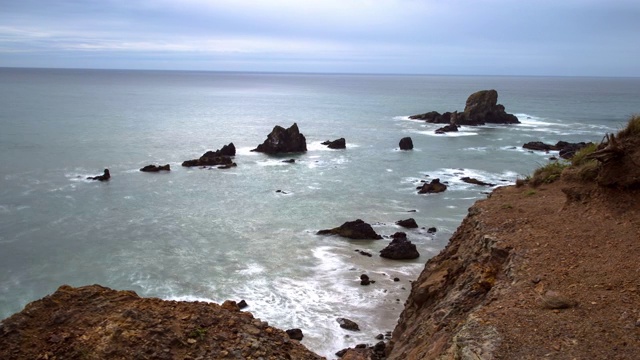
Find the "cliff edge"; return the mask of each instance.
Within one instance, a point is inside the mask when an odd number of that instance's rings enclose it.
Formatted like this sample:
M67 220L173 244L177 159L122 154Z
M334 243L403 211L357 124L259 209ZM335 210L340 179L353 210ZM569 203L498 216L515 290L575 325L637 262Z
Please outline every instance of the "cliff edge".
M576 154L571 164L551 163L536 171L531 178L514 186L496 189L488 199L479 201L469 209L468 215L441 253L427 262L424 270L415 282L387 349L389 359L637 359L640 347L640 175L640 117L633 117L626 128L616 135L608 134L604 143Z

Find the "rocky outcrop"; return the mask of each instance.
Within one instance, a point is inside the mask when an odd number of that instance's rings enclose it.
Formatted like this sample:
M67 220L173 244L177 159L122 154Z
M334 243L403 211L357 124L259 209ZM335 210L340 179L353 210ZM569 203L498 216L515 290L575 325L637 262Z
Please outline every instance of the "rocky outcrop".
M405 234L405 237L394 237L394 238L389 245L380 251L380 256L384 258L399 260L405 260L418 258L420 255L415 245L408 240Z
M306 141L304 135L300 133L296 122L292 126L287 129L277 125L273 128L272 132L268 135L266 140L255 149L251 150L251 151L269 154L289 153L296 152L307 152Z
M458 132L458 126L454 124L449 124L447 125L442 127L435 130L435 133L438 134L444 134L447 132Z
M202 155L199 159L188 160L183 162L182 166L186 167L201 166L220 166L220 168L228 168L236 166L231 157L235 156L236 152L235 145L232 143L225 145L220 149L215 151L208 151Z
M529 150L549 152L550 151L559 151L559 156L565 159L569 159L573 157L576 152L587 146L594 145L590 141L589 143L585 142L572 143L564 141L559 141L555 144L548 144L540 141L526 142L522 147Z
M422 114L409 116L410 119L423 120L429 123L436 123L451 124L459 126L462 125L468 125L472 126L483 125L487 123L510 124L515 124L520 122L515 115L507 113L504 106L497 103L498 95L497 90L481 90L470 95L467 99L465 106L464 112L460 113L456 111L452 112L446 112L443 114L433 111Z
M421 186L417 187L418 191L419 194L436 193L444 192L447 188L447 187L444 183L443 185L438 178L434 179L430 182L426 182Z
M13 315L0 323L0 358L7 359L219 359L227 358L242 359L254 358L275 359L323 359L307 349L297 341L291 341L287 333L253 317L251 313L239 311L238 306L229 301L222 306L213 303L197 302L167 301L154 298L142 298L132 291L117 291L96 285L74 288L64 284L53 294L28 304L22 312Z
M89 180L108 181L109 180L111 176L110 175L109 169L104 169L104 171L102 175L100 175L92 177L87 177L88 181Z
M331 141L328 140L320 144L325 145L329 148L332 149L345 149L346 147L346 142L345 138L342 138Z
M405 137L401 139L399 143L399 148L402 150L412 150L413 148L413 143L411 137Z
M317 235L337 235L348 238L353 239L381 239L382 237L376 233L373 229L370 224L367 223L360 219L355 220L346 222L340 226L332 229L321 230L317 232Z
M147 165L140 169L141 172L153 172L166 171L170 171L170 165L168 164L164 165Z
M467 177L462 177L460 180L466 183L478 185L483 186L494 186L497 184L487 183L482 181L475 178Z
M395 223L395 224L406 228L418 228L418 225L414 218L408 218L410 219L400 220Z

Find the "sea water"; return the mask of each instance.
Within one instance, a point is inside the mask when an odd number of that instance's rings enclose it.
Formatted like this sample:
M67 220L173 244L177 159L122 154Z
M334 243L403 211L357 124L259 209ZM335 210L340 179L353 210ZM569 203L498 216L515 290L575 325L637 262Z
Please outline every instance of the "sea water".
M374 335L392 330L414 280L429 258L440 252L467 212L467 208L493 188L467 184L459 179L465 175L500 186L510 184L547 162L551 154L523 150L522 144L529 141L600 141L605 133L621 129L630 115L640 110L640 78L600 78L353 75L24 69L0 69L0 318L4 318L64 284L78 286L96 283L117 289L132 289L142 296L194 301L247 300L249 312L279 328L302 328L305 346L328 357L337 350L360 343L375 343ZM507 111L517 115L522 124L463 127L460 132L435 135L436 125L407 119L410 114L462 110L469 94L482 89L496 89ZM404 230L422 255L411 261L386 260L377 255L390 239L365 241L314 235L319 230L333 227L361 218L383 236ZM287 128L296 122L307 140L307 153L272 156L251 152L277 124ZM237 147L236 168L225 170L180 167L181 163L232 142ZM450 188L442 194L418 195L415 187L436 177ZM337 317L346 317L360 323L360 333L339 329ZM138 170L147 164L171 164L170 173L143 173ZM348 148L332 151L319 143L344 137ZM399 228L394 222L413 217L422 228L411 230ZM99 174L108 167L113 177L109 182L88 181L85 177ZM412 137L415 149L401 152L397 143L404 136ZM359 275L367 274L377 283L361 287ZM365 257L355 250L369 251L374 257ZM438 228L436 234L427 233L429 226ZM290 158L297 160L292 164L281 162Z

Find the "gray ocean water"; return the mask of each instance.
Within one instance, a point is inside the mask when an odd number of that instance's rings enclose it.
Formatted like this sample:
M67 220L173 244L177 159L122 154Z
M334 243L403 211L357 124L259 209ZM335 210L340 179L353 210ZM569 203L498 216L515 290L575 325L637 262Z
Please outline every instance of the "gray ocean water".
M526 141L600 141L605 133L621 129L631 114L640 111L640 78L584 78L346 75L79 70L0 69L0 318L4 318L64 284L77 286L96 283L118 289L131 289L141 295L170 299L216 301L245 299L254 315L280 328L302 327L308 348L328 356L342 348L364 342L375 343L374 335L392 330L411 286L427 259L440 252L465 215L469 206L491 189L460 182L462 175L505 186L547 162L548 154L527 152L520 147ZM463 110L467 95L482 89L496 89L507 111L516 114L523 124L465 127L458 134L434 135L435 126L407 119L408 115L430 111ZM356 241L315 235L316 231L359 218L373 224L376 231L386 236L401 230L394 221L414 217L421 227L437 227L436 235L421 229L407 231L410 240L417 245L421 257L414 261L391 261L376 255L390 240ZM248 151L260 144L275 125L287 127L296 122L307 139L309 152L280 158ZM237 168L226 170L180 167L180 163L231 142L238 148ZM443 194L417 195L415 188L421 180L438 177L450 184ZM347 317L359 323L363 331L355 334L339 328L336 317ZM148 174L137 171L146 164L171 164L171 173ZM327 150L320 141L346 137L346 150ZM399 139L411 135L416 149L408 152L397 151ZM107 183L86 181L87 176L100 174L107 167L113 178ZM365 273L377 282L369 287L359 286L359 275ZM361 256L355 249L370 251L374 257ZM295 165L280 162L293 156Z

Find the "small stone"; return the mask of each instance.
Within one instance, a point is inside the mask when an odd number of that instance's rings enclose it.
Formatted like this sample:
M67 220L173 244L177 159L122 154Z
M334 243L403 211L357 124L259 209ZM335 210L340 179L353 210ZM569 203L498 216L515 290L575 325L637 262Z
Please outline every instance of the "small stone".
M395 282L399 282L401 280L397 277L394 277L393 281Z
M190 338L186 340L188 341L187 342L190 344L194 344L198 341L196 339Z
M366 274L362 274L360 277L361 281L360 285L368 285L372 282Z

